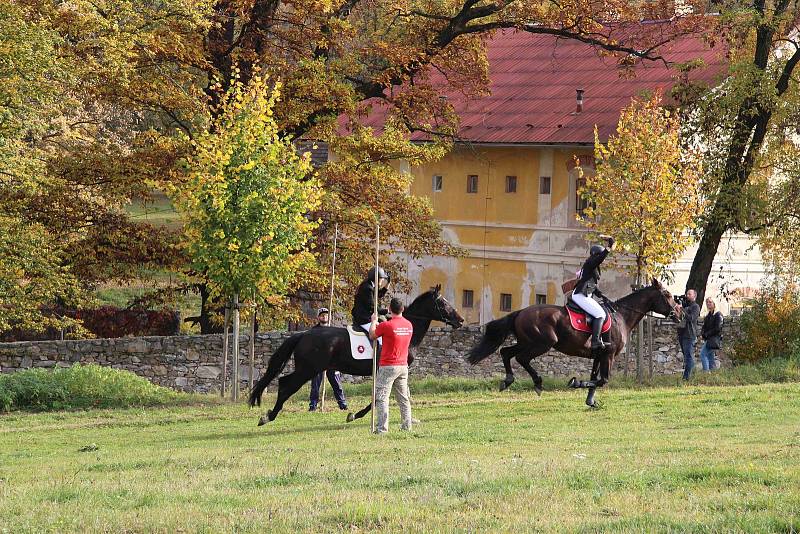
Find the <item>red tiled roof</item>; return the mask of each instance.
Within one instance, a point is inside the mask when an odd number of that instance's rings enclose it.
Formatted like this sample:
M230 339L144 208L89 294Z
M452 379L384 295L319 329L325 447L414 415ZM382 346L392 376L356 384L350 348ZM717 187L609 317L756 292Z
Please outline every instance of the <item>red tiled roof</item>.
M620 110L629 104L631 99L644 91L661 89L666 97L679 78L676 71L661 61L640 61L634 68L634 77L621 77L616 58L599 56L595 47L573 40L559 39L553 36L507 31L498 33L487 42L491 95L469 100L461 94L449 93L447 97L461 118L460 134L463 139L475 143L589 144L594 143L594 125L598 127L600 138L604 140L616 129ZM690 79L714 85L726 71L724 52L720 47L711 49L696 37L683 37L657 50L669 62L679 63L698 58L703 59L706 67L691 72ZM379 128L384 116L376 105L366 124ZM584 104L582 113L576 115L576 89L584 89ZM424 134L415 134L414 139L425 140ZM442 75L435 75L433 81L443 81Z

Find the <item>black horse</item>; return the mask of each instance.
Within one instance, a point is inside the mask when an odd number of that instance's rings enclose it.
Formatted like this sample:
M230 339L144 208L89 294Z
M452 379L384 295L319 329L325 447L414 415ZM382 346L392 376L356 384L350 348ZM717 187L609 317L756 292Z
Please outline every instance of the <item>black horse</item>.
M596 388L601 387L608 381L613 360L624 348L633 330L647 313L653 312L666 316L679 318L682 311L671 295L654 277L650 285L616 301L613 306L619 311L614 314L609 336L611 343L607 349L593 352L590 347L590 334L576 330L571 325L567 310L563 306L547 305L536 305L511 313L500 319L487 323L485 333L479 343L467 355L469 363L476 364L494 353L511 333L515 335L518 344L505 347L500 350L506 372L506 376L500 387L501 391L510 386L515 380L510 359L515 358L523 366L533 379L536 393L541 394L543 381L530 364L533 359L553 349L563 354L592 359L593 363L590 381L579 381L574 378L569 382L571 387L589 389L585 404L591 407L597 407L594 398Z
M372 372L372 359L356 359L352 357L349 335L345 328L319 327L292 336L285 341L270 358L266 372L258 381L249 398L250 406L260 405L262 394L272 380L280 374L294 353L296 369L278 380L278 393L275 406L259 419L259 426L275 419L285 403L300 387L322 371L330 369L357 376L370 376ZM465 321L440 293L441 286L437 286L417 297L405 310L403 316L413 324L411 347L418 346L427 332L432 321L441 321L457 329ZM348 422L361 417L370 411L372 405L368 405L356 414L348 414ZM411 364L412 357L408 356Z

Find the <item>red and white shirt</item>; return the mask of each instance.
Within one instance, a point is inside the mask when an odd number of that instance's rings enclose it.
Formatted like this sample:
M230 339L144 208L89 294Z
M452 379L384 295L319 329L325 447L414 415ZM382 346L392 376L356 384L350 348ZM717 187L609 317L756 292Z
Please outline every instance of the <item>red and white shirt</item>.
M413 332L413 327L411 323L401 316L393 317L389 320L377 325L375 332L376 337L382 337L382 346L380 358L380 366L399 366L408 365L408 353Z

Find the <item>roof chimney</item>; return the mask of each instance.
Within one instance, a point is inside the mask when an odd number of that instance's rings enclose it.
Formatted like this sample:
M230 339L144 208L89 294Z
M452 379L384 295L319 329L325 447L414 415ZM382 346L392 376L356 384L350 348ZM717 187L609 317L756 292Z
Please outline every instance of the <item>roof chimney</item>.
M576 113L581 113L583 110L583 101L584 89L577 89L576 92Z

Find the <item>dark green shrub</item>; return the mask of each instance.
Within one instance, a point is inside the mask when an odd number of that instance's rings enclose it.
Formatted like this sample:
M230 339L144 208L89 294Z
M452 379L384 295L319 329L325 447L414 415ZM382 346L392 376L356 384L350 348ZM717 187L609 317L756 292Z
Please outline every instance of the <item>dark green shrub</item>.
M130 372L96 365L84 365L77 364L69 368L51 370L39 369L31 369L0 376L0 411L22 410L49 410L128 407L167 404L194 398L154 384Z

